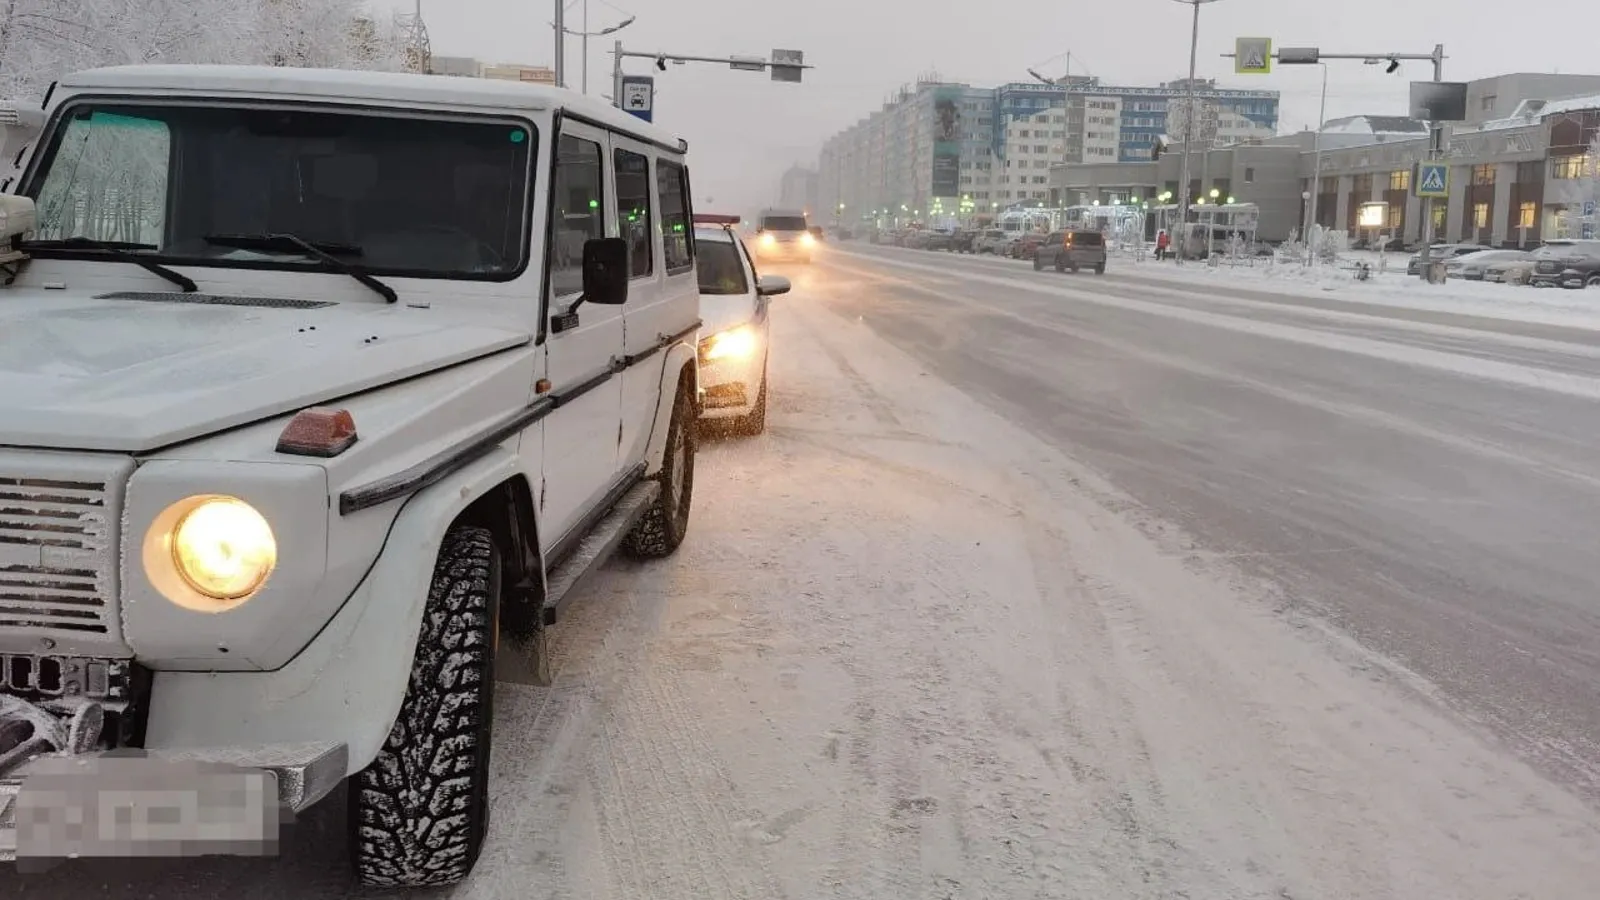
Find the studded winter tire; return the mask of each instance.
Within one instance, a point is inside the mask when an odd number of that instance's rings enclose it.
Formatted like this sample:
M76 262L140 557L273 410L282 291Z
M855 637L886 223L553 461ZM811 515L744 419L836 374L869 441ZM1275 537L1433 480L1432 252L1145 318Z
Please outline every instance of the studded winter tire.
M487 828L494 661L501 566L498 549L489 530L459 526L447 533L439 552L427 598L406 694L399 715L376 759L350 782L351 859L360 882L372 886L429 887L453 885L467 876L477 860Z
M693 491L696 448L696 415L690 390L680 383L669 428L662 468L656 477L661 487L657 498L625 539L624 549L629 555L643 559L661 558L669 555L677 549L686 534Z

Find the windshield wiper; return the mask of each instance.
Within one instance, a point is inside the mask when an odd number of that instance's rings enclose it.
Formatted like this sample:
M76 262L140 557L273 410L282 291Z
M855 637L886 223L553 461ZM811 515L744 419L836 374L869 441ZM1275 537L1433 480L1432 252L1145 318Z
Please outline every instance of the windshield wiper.
M398 297L394 289L370 275L361 268L338 258L336 254L348 256L360 256L362 249L354 245L330 242L314 242L290 233L265 233L261 234L212 234L202 238L209 244L243 249L291 251L303 253L353 278L381 295L390 303L397 302Z
M186 293L197 292L198 286L192 279L163 265L142 257L133 251L158 249L157 245L131 242L103 241L81 236L67 238L25 241L20 244L22 250L51 249L84 250L106 253L117 259L132 263L178 286Z

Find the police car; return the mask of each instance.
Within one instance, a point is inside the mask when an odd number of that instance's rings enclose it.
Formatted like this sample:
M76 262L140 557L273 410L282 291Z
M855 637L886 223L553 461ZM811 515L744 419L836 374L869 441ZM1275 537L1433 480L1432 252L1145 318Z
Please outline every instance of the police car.
M698 347L700 383L703 393L701 421L730 433L753 435L765 430L768 390L769 298L791 291L790 281L780 276L757 276L750 252L732 228L740 222L739 216L694 214L702 328Z

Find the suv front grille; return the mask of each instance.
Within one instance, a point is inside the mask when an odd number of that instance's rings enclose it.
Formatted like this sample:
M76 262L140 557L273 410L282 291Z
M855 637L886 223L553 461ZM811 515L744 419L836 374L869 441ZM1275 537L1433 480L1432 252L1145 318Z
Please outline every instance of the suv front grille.
M108 602L116 556L114 511L108 508L107 484L103 481L71 480L0 475L0 630L38 630L97 636L111 635L114 623Z

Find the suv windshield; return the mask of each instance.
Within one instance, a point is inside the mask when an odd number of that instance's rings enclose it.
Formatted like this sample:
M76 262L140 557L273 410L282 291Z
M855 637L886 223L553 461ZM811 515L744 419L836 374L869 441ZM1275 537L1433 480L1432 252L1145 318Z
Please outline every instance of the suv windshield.
M785 216L770 216L762 219L762 227L767 230L780 231L803 231L807 230L805 217Z
M696 242L697 257L696 262L700 294L714 295L745 294L749 289L738 251L732 242L707 238Z
M526 122L431 118L320 110L185 104L82 104L69 108L23 192L36 199L40 241L82 238L143 244L142 258L209 266L331 269L327 260L267 241L255 247L206 239L220 235L294 235L313 244L340 247L345 260L375 274L499 280L514 278L527 263L527 199L535 133ZM46 252L68 254L85 251L66 245Z

